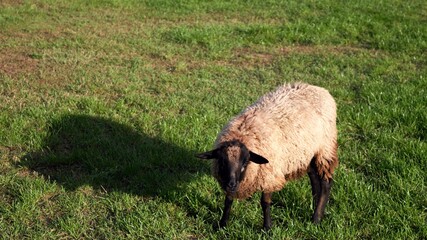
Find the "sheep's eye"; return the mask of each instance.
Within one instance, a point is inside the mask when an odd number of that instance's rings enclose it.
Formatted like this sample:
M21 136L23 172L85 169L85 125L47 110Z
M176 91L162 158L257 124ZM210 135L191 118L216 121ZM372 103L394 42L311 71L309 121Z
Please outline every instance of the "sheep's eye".
M246 169L247 165L247 164L246 160L242 165L241 168L241 172L242 172Z

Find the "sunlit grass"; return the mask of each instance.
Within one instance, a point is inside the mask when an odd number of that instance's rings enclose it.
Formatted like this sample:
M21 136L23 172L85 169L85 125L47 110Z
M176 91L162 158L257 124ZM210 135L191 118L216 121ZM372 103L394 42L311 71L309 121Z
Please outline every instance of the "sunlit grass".
M91 239L195 239L199 238L260 239L340 239L349 238L423 239L427 237L426 165L427 80L426 63L427 31L425 21L426 4L422 1L409 2L393 1L371 2L305 1L60 1L5 1L0 4L0 233L1 239L58 239L62 238ZM311 196L308 178L291 183L273 197L273 228L267 233L262 231L262 217L258 194L234 205L229 226L225 230L215 231L213 227L220 218L223 198L220 188L210 175L209 163L194 159L194 153L210 149L218 132L229 119L266 92L285 82L302 81L328 88L338 103L339 154L340 162L325 220L318 226L310 224Z

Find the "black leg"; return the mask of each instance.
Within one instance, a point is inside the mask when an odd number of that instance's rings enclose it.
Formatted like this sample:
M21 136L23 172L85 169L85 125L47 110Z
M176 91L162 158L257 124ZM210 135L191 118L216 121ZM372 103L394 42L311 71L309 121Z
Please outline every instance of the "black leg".
M330 193L331 188L333 181L332 179L326 180L322 179L321 182L321 192L320 196L318 200L317 206L313 215L313 222L315 223L319 223L322 218L324 214L326 205L329 199Z
M267 193L263 192L262 195L261 200L261 204L263 212L264 221L263 226L265 230L266 230L270 229L272 225L270 209L271 204L272 200L271 201L272 195L272 193Z
M316 159L314 157L311 163L310 168L308 174L311 182L313 199L314 203L314 212L311 220L315 223L319 223L324 214L327 203L329 199L331 187L333 182L332 178L330 179L324 179L323 176L319 175L319 171L315 163Z
M230 213L233 200L232 196L228 196L227 194L224 204L224 208L222 217L220 221L220 228L221 228L225 227L229 218Z
M314 206L314 209L316 209L321 193L321 187L320 178L318 175L316 167L313 159L310 165L310 168L308 172L312 189L312 193Z

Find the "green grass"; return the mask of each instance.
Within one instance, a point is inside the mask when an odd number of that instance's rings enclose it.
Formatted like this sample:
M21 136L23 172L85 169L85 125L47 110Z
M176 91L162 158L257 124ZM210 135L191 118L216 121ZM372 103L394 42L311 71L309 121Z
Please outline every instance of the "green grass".
M195 1L135 1L98 0L94 1L8 0L0 2L0 239L321 239L427 239L427 59L427 4L423 1ZM270 232L263 232L259 194L248 200L236 202L228 229L217 231L213 229L221 215L223 194L209 172L209 163L195 159L194 153L209 149L222 126L232 117L263 94L283 82L302 81L328 88L338 103L339 153L340 162L325 219L317 226L309 223L312 210L309 178L290 183L273 197L273 227Z

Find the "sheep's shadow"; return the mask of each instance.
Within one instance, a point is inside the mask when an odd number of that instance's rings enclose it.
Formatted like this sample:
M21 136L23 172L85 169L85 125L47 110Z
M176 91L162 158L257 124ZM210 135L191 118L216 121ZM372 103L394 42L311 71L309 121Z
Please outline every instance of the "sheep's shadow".
M184 193L187 184L208 172L208 167L203 163L195 159L192 153L183 148L137 131L129 126L104 118L84 115L65 115L51 123L48 135L44 141L44 146L41 151L30 153L22 159L19 164L32 170L45 177L62 185L66 190L74 190L83 185L88 185L104 191L120 191L150 197L161 197L173 201L173 195Z

